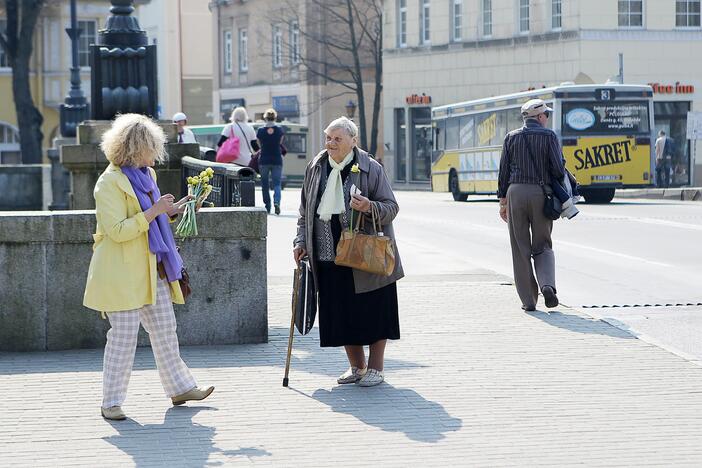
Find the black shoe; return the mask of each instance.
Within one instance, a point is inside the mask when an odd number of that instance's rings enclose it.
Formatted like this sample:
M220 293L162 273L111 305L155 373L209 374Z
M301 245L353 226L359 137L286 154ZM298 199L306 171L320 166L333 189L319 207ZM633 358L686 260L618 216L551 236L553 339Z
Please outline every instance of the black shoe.
M271 209L270 205L266 205L265 207L268 214L270 214L271 210Z
M535 306L531 305L529 306L523 305L521 306L522 310L523 310L528 312L535 311Z
M559 305L559 301L556 295L554 288L550 286L544 286L542 289L542 293L544 297L546 307L551 308L557 307Z
M278 215L279 215L281 211L280 206L279 204L275 204L274 206L275 210L275 214Z

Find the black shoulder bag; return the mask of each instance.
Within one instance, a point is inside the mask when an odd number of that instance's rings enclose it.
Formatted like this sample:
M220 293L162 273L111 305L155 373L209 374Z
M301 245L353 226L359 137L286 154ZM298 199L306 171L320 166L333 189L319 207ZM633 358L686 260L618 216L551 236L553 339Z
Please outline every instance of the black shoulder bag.
M557 220L560 218L562 210L562 203L553 195L553 191L548 189L544 181L543 174L539 174L529 140L525 134L522 134L526 144L530 160L536 173L539 175L539 184L542 189L545 198L544 203L543 212L546 217L551 220Z

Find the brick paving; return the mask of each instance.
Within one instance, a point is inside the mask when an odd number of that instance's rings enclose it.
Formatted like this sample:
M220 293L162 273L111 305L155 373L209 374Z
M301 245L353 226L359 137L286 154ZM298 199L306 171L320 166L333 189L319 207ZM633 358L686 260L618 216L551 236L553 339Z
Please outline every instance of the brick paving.
M99 416L102 350L0 355L0 467L87 466L166 466L171 467L238 466L323 467L336 465L429 466L702 466L702 367L574 310L562 307L553 312L522 313L513 288L504 277L481 275L411 277L399 282L402 339L388 345L385 384L371 389L336 385L335 379L346 367L343 350L319 349L316 329L307 337L297 336L289 390L281 386L289 320L290 278L271 277L269 283L270 343L260 345L183 348L182 353L200 384L214 384L218 388L208 401L174 409L164 397L149 349L139 349L125 408L129 421L108 423Z

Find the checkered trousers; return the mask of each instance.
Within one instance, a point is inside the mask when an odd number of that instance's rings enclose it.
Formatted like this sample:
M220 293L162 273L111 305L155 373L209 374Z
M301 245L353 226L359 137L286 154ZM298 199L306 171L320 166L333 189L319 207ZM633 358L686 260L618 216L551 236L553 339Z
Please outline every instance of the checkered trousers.
M107 313L112 328L107 333L107 341L104 354L103 373L103 408L122 405L125 400L136 349L140 323L148 333L162 385L167 395L171 397L185 393L196 386L195 381L179 354L179 346L176 330L176 322L170 294L168 281L159 279L157 289L156 305L148 305L136 310Z

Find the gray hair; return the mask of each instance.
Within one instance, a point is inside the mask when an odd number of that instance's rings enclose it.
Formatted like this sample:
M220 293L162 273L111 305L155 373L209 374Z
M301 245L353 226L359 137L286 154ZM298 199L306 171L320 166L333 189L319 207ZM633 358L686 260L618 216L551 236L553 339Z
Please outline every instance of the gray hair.
M232 112L230 119L231 122L245 122L248 120L248 116L247 112L245 108L240 106L241 107L236 107Z
M324 131L325 135L331 131L340 129L345 130L347 134L353 138L358 137L358 128L354 122L346 117L339 117L331 122Z

